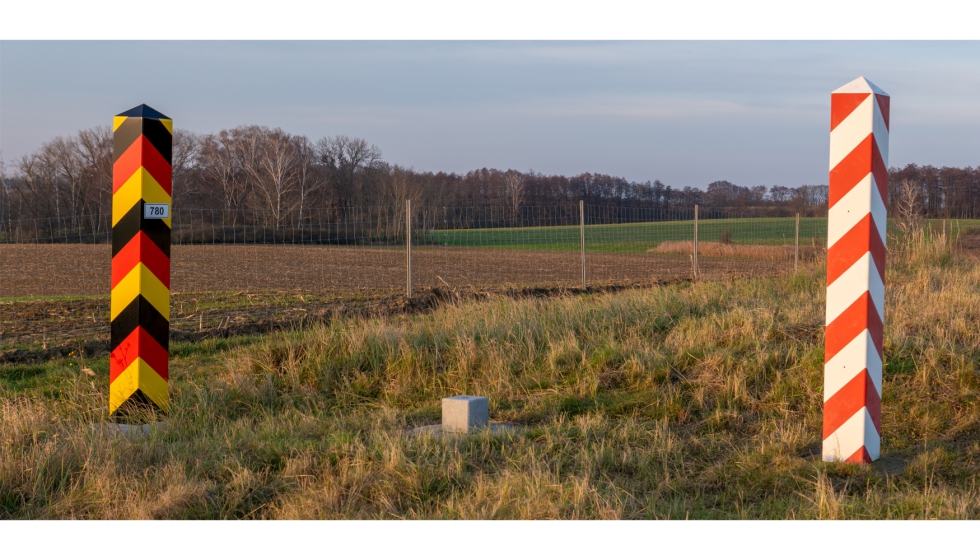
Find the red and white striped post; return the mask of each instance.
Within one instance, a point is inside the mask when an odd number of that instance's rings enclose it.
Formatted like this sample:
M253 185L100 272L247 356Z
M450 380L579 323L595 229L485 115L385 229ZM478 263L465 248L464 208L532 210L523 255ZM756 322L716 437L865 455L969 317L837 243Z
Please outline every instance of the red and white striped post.
M861 76L831 93L831 123L828 234L823 443L823 461L870 462L876 460L880 453L883 330L888 146L890 96Z

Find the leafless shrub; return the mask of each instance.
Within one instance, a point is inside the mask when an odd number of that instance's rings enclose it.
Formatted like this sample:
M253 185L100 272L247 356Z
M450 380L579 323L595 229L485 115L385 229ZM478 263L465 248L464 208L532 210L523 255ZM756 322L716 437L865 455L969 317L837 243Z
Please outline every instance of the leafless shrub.
M895 191L896 202L895 203L895 215L896 223L903 234L907 235L915 229L920 229L922 225L922 219L924 207L921 193L921 189L918 184L910 180L906 179L899 182Z

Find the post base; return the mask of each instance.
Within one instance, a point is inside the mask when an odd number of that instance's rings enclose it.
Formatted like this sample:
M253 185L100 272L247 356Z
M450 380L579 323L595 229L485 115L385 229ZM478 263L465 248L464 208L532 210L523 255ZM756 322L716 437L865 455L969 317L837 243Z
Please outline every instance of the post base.
M472 429L467 432L461 432L444 430L442 424L436 424L407 429L406 434L410 436L415 436L430 435L435 437L454 436L464 437L481 433L487 430L494 435L499 435L505 433L518 431L521 427L516 424L504 422L490 422L490 424L478 429Z
M165 422L157 422L150 424L129 424L106 422L107 423L95 425L96 432L102 435L106 435L113 436L117 435L143 437L148 436L154 431L158 431L163 428L166 424Z

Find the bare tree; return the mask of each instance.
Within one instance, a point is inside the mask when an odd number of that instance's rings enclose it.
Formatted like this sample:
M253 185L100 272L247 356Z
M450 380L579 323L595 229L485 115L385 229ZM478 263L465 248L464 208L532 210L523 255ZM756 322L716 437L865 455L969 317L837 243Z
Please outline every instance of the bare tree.
M0 151L0 232L7 231L9 236L9 226L11 219L11 214L10 187L7 180L6 167L2 155Z
M789 198L789 193L790 191L787 187L779 185L774 185L769 191L769 197L771 201L777 204L781 204L786 202Z
M281 226L284 215L289 211L290 196L296 188L298 152L292 136L278 128L270 129L263 127L250 127L249 134L243 138L244 146L244 167L254 186L255 191L265 204L265 208L271 218L272 225L277 229Z
M173 188L172 197L174 207L177 207L192 194L193 182L187 180L188 176L197 165L197 161L200 155L201 147L201 140L200 136L192 132L181 129L175 129L172 138L172 170Z
M43 218L60 217L60 209L57 204L59 199L55 186L55 171L48 160L44 158L36 151L18 159L15 165L19 175L12 183L12 187L17 193L22 204L27 207L28 215L35 220L32 228L35 236L41 229L51 233L51 221Z
M72 232L77 231L79 217L84 206L83 179L84 166L80 153L73 138L65 138L59 136L49 143L43 146L41 150L42 157L48 160L50 166L55 170L56 176L55 184L59 199L63 204L68 215L69 223Z
M801 215L806 216L826 205L828 198L828 185L801 185L803 186L788 189L789 198L788 200L791 211L800 213Z
M317 159L315 147L306 136L294 136L296 155L296 177L298 201L298 209L297 228L303 229L304 212L310 201L323 187L325 182L324 177L317 167Z
M334 172L337 178L336 185L339 206L344 207L353 206L358 193L358 175L364 171L372 169L380 163L382 154L379 148L363 139L350 137L343 135L339 135L331 137L323 138L317 142L316 146L321 162Z
M413 208L422 208L425 204L425 191L424 186L415 173L411 170L395 165L380 164L379 168L383 168L382 179L380 183L380 202L383 207L391 209L392 221L385 223L378 223L379 233L382 227L388 229L385 233L389 237L401 237L405 229L405 202L410 199L413 203Z
M113 168L113 133L110 127L102 126L79 131L77 139L77 148L85 168L85 181L93 191L93 210L90 214L90 227L93 232L108 232L111 225L108 215L111 204Z
M505 194L513 212L514 225L518 226L520 207L525 197L526 183L524 176L520 172L513 170L508 170L503 177L503 185L505 190Z
M199 151L203 177L207 183L218 187L224 210L231 215L231 224L237 224L238 212L248 195L249 185L243 165L242 140L246 129L239 128L230 131L223 130L217 134L209 134L201 139Z

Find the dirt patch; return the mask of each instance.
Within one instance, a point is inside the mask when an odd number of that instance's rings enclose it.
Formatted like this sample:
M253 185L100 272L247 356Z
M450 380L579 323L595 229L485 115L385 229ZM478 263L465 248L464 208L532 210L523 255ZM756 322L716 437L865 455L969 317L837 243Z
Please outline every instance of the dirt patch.
M210 338L223 338L296 329L340 318L357 317L381 317L429 312L445 304L487 299L493 297L527 298L532 297L558 297L567 295L609 293L637 287L633 285L605 285L584 290L569 288L510 288L482 291L465 291L434 288L423 290L411 298L400 295L375 295L368 297L348 298L331 294L272 294L252 293L220 294L177 294L172 301L171 342L194 342ZM69 300L39 300L0 302L3 315L3 342L0 346L0 363L32 363L76 355L91 358L109 353L108 298ZM682 278L657 282L661 285L686 281ZM92 316L103 316L101 321L91 321Z
M181 245L172 247L172 292L295 290L307 292L354 292L403 289L406 281L405 249L275 245ZM438 287L446 288L524 286L581 286L581 260L578 252L475 249L448 247L423 247L413 250L413 283L417 288ZM20 245L0 245L0 297L108 295L111 254L109 245ZM589 281L599 284L654 281L692 274L690 256L649 253L589 253L587 259ZM783 261L732 259L701 260L702 275L704 279L775 274L793 267L791 258Z
M413 251L413 299L405 298L406 262L404 249L307 246L173 246L171 318L172 341L188 341L289 329L336 316L365 315L376 316L427 311L448 300L462 300L498 294L513 297L545 297L581 291L581 255L571 252L421 247ZM0 298L20 298L0 302L0 361L29 361L67 356L69 352L101 354L108 346L110 249L108 245L0 245ZM692 263L689 255L595 253L587 255L589 290L605 291L686 281L692 277ZM701 279L714 280L773 275L792 270L792 261L709 258L701 258Z
M980 233L976 234L968 234L964 233L956 237L955 248L960 251L970 254L980 254Z

